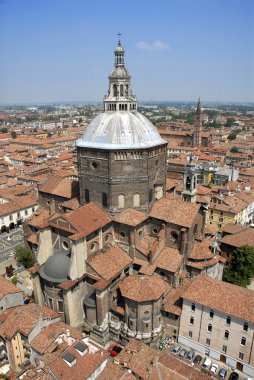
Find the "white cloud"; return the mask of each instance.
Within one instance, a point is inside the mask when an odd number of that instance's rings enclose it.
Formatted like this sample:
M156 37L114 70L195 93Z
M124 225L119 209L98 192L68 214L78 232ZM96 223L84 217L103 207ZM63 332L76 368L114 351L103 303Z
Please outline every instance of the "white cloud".
M142 50L151 51L168 50L171 48L169 44L163 42L158 40L155 41L151 43L149 43L144 41L140 41L137 43L137 47Z

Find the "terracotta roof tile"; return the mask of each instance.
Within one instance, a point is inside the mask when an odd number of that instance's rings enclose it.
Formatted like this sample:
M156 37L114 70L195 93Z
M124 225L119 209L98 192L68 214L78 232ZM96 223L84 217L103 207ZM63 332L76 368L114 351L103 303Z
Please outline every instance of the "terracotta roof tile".
M169 197L163 198L155 202L148 216L170 223L190 228L193 223L196 216L199 210L200 206L198 205L182 201L180 197Z
M105 252L101 252L98 254L91 257L87 260L87 264L97 273L105 280L108 281L114 278L119 274L132 263L133 260L129 257L127 253L125 253L122 249L115 245L108 248Z
M115 216L114 220L119 223L125 224L131 226L136 226L148 219L148 216L142 212L132 209L127 209Z
M18 288L18 287L11 283L12 282L7 280L2 276L0 276L0 300L4 297L9 294L19 293L23 291L22 290Z
M155 274L151 276L136 275L132 275L127 277L121 282L119 286L122 296L129 299L133 300L137 302L142 302L159 299L169 288L169 284L163 280L162 281L161 276Z
M221 281L216 280L204 275L198 275L194 280L188 289L183 295L183 297L189 300L219 311L226 314L231 315L246 321L254 322L254 291L249 289L244 288Z

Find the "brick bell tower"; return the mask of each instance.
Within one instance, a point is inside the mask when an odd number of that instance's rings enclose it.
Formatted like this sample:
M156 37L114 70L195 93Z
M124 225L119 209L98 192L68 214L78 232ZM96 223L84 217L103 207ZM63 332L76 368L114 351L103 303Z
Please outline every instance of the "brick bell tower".
M78 158L78 164L80 188L80 200L82 204L92 201L97 201L111 213L118 213L128 208L133 208L147 212L155 201L165 195L166 185L166 148L167 144L160 136L157 130L150 121L137 111L137 101L136 96L132 94L131 77L125 65L125 52L120 39L114 52L114 67L109 76L108 94L104 98L104 111L92 120L82 137L76 143Z

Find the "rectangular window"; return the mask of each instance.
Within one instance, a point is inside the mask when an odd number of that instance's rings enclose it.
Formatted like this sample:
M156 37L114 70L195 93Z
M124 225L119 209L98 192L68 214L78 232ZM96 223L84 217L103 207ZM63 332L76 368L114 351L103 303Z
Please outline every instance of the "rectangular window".
M222 352L226 353L227 351L227 346L223 345L222 350Z
M189 337L192 338L192 331L189 331Z
M194 311L195 311L195 305L196 304L192 303L191 310Z
M208 337L206 340L206 345L209 346L210 346L210 339Z
M231 317L227 317L226 322L227 325L230 325L231 323Z
M244 356L245 355L241 352L239 352L239 359L242 360L243 360Z

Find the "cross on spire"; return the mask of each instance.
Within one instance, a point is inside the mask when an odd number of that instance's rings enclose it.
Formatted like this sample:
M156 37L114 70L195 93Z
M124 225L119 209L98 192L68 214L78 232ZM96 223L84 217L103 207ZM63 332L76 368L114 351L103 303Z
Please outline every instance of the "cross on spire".
M120 42L121 37L122 33L121 35L120 31L117 35L119 36L119 44L121 41Z

